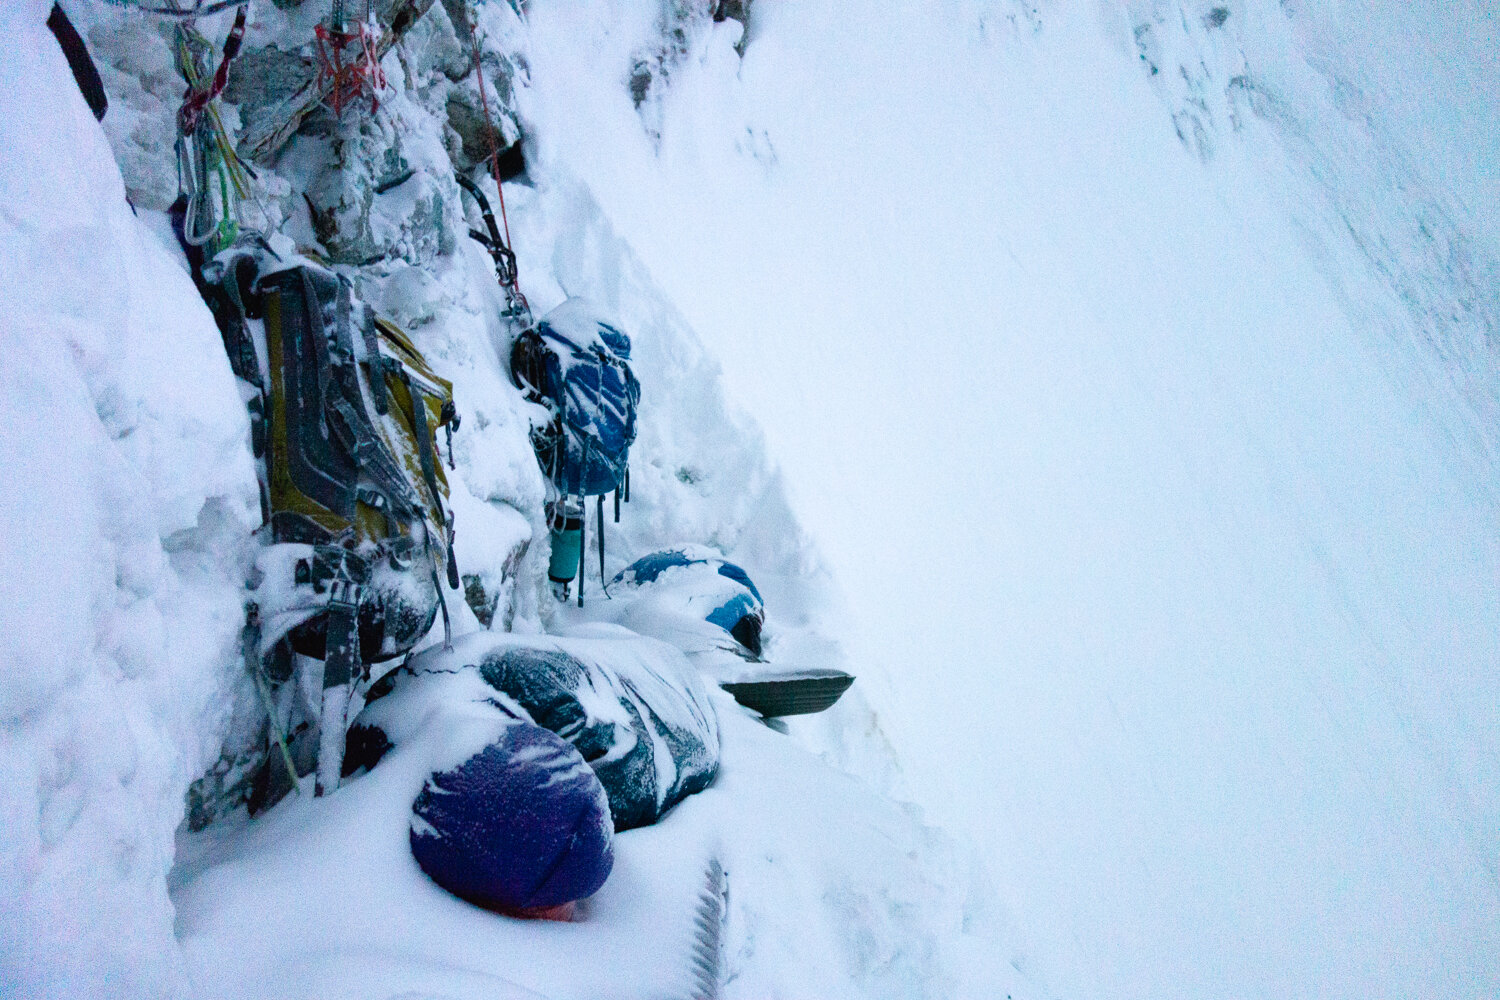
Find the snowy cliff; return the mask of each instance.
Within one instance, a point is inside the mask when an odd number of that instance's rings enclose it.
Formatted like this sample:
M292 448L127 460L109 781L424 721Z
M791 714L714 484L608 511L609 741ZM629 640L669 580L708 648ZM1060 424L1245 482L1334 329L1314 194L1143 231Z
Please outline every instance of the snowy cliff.
M61 994L150 996L182 976L165 882L187 782L217 754L239 627L246 533L258 516L254 474L244 442L248 429L212 319L162 240L127 205L119 170L44 21L47 4L9 4L0 16L7 39L0 125L3 164L3 366L4 390L3 603L0 760L4 775L0 877L6 889L0 933L0 991L14 996L58 986Z
M334 808L298 800L228 841L182 833L184 792L243 721L234 706L255 698L236 645L257 511L246 420L211 318L193 288L164 212L177 192L172 121L182 87L172 68L171 25L130 7L68 4L99 65L112 105L101 130L84 105L44 21L47 4L9 8L5 80L4 143L6 414L4 913L0 983L23 996L385 995L399 982L456 995L495 995L504 978L559 996L649 993L674 971L653 952L659 874L703 862L682 844L710 844L735 875L726 972L746 995L814 989L827 996L957 989L969 908L967 862L908 814L748 720L725 731L733 753L714 791L664 839L628 838L616 878L595 903L638 937L613 958L567 954L448 898L417 873L404 849L405 806L365 792ZM260 163L240 217L283 249L304 247L347 269L361 297L404 327L453 389L464 424L454 441L458 563L494 601L494 627L534 632L553 625L554 605L544 590L543 484L527 439L528 408L504 370L511 336L489 258L469 239L454 168L472 168L477 90L467 32L448 17L464 5L433 4L387 59L379 110L320 116ZM772 607L767 652L810 667L844 662L825 622L833 602L822 562L792 516L754 425L724 405L718 367L562 158L549 156L527 100L532 40L509 4L479 5L476 28L490 101L508 140L527 130L528 172L505 192L523 287L538 315L569 295L586 295L632 332L645 393L628 507L610 538L606 577L646 551L681 543L711 544L751 569ZM223 107L230 124L251 135L311 67L306 47L319 7L256 4ZM897 771L877 722L857 690L831 716L799 726L800 740L884 788ZM457 634L482 627L464 603L453 601ZM228 28L232 10L197 24L216 41ZM357 971L342 958L353 947L372 953ZM357 858L364 867L354 887L339 880ZM245 930L268 912L282 914L260 933ZM346 939L369 913L379 925Z
M632 333L644 393L629 505L609 536L608 573L664 544L708 543L747 568L765 594L770 659L851 669L861 680L834 710L775 734L724 703L724 773L660 827L630 833L590 930L511 923L449 899L416 870L405 850L405 808L367 781L326 800L293 799L249 827L194 838L181 831L187 785L215 759L247 691L236 641L258 507L246 422L212 319L195 293L164 213L177 191L174 118L181 95L167 22L103 0L64 0L100 67L112 108L95 124L45 23L48 1L18 0L0 15L0 755L0 994L21 996L642 997L670 982L680 870L713 852L731 871L724 997L1495 996L1500 981L1500 237L1497 25L1483 4L961 0L899 5L661 0L433 2L385 59L380 109L313 114L283 148L260 156L245 222L344 267L362 297L406 328L453 390L464 423L454 442L458 564L496 600L495 629L565 629L544 587L543 483L526 438L530 409L505 376L512 327L453 175L486 155L477 61L504 141L522 141L527 171L503 187L524 291L539 314L572 294L590 297ZM240 136L274 127L278 101L313 73L310 39L328 0L256 0L222 106ZM233 10L197 24L217 44ZM482 626L455 600L456 632Z

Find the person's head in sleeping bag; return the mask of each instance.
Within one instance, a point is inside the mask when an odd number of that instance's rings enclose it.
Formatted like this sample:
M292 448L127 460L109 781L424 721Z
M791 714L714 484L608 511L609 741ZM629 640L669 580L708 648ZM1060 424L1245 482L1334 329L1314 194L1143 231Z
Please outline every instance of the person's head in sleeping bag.
M764 621L764 605L759 591L744 570L705 546L689 546L653 553L635 561L615 577L608 590L612 599L630 601L630 606L620 614L619 622L641 633L673 643L688 652L700 651L696 646L707 642L757 660L762 652L761 632ZM699 620L727 634L693 627Z

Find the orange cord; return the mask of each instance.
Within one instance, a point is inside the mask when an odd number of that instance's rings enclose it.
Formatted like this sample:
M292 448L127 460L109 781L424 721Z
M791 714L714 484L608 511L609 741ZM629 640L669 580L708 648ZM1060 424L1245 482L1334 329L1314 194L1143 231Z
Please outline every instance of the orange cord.
M506 247L512 251L512 260L514 257L498 161L499 150L497 133L489 111L477 37L473 21L469 20L468 26L476 76L480 93L483 113L490 141L490 163L500 202ZM513 286L518 284L518 267L513 266Z

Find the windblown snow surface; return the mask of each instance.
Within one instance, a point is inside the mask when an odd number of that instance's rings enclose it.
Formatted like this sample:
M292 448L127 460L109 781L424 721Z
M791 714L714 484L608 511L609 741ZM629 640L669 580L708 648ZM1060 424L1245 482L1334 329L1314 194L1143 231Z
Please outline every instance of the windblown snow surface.
M235 641L256 498L244 417L215 331L165 227L177 83L159 26L132 10L70 2L113 100L101 131L73 86L38 0L0 8L0 453L0 994L42 997L668 997L682 993L691 903L708 856L730 870L723 997L1491 997L1500 992L1500 148L1496 16L1480 4L955 0L886 6L753 0L746 28L677 0L478 5L486 53L520 61L514 105L527 137L528 183L505 185L524 289L541 312L573 293L593 298L633 334L644 389L631 504L610 539L609 572L665 544L710 543L747 568L767 598L767 654L780 664L850 668L860 680L835 710L775 734L722 698L723 774L657 826L618 837L616 872L576 925L526 924L469 908L426 881L406 851L407 806L427 761L405 750L326 800L297 795L249 825L175 839L186 785L218 754L240 668ZM418 174L371 213L400 251L360 275L359 293L407 327L458 397L454 498L463 571L490 573L521 551L501 618L517 631L568 630L541 593L542 483L525 440L527 407L504 379L505 329L488 261L464 231L441 134L442 66L465 54L439 3L387 63L382 128L399 132ZM319 148L299 138L261 183L260 223L299 243L314 239L297 185L317 182ZM248 45L301 44L324 4L254 4ZM427 250L402 243L416 193L436 196L452 243ZM454 601L459 633L480 626Z

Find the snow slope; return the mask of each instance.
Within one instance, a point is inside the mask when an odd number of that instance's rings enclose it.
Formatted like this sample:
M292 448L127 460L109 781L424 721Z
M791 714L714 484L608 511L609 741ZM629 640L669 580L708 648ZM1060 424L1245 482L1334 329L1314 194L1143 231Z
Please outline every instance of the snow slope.
M610 5L611 18L554 3L531 8L540 149L575 169L724 363L729 390L761 421L804 521L825 550L857 622L848 642L854 663L883 666L892 687L875 701L929 813L981 843L1027 946L1023 967L1060 996L1492 996L1500 985L1500 673L1496 328L1494 15L1481 5L1029 4L973 1L854 10L834 4L756 3L742 60L736 24L698 25L639 111L610 85L639 61L661 11L651 3Z

